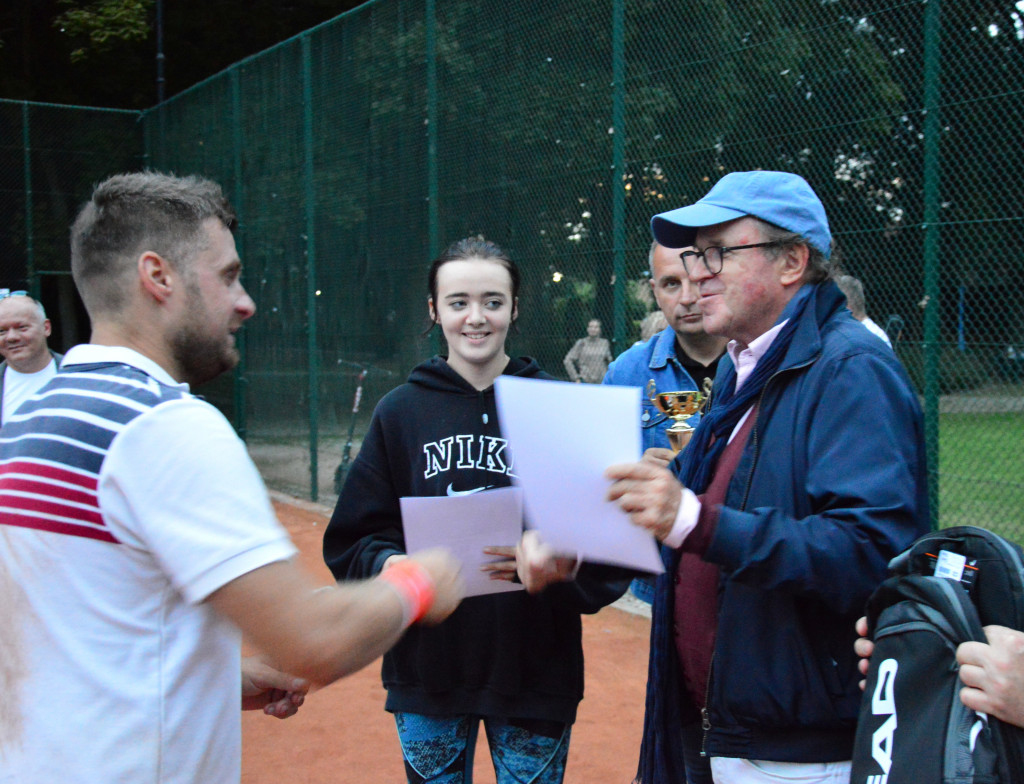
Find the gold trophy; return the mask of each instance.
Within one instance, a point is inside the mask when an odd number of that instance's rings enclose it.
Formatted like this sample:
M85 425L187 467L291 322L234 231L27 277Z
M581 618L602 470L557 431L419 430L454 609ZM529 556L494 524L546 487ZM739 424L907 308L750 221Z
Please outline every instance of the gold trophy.
M660 411L675 421L666 431L671 447L677 454L689 443L695 428L686 422L701 409L706 399L706 394L699 390L657 392L655 382L652 378L648 384L646 391L650 400Z

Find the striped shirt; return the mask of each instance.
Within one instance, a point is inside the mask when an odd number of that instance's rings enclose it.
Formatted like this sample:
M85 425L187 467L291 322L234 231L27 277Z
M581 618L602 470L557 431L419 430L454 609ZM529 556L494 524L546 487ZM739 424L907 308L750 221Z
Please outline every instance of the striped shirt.
M113 439L137 416L164 402L189 395L184 389L161 384L138 368L118 363L93 365L72 365L60 373L24 404L17 415L10 417L0 436L0 524L20 526L118 544L118 540L105 523L99 507L97 492L100 471Z
M70 350L59 373L0 430L0 680L0 783L73 781L77 784L193 784L197 781L236 784L240 777L240 642L238 630L204 601L213 592L251 570L295 555L294 547L277 522L259 474L227 420L151 360L127 348L84 345ZM85 734L68 732L71 719Z

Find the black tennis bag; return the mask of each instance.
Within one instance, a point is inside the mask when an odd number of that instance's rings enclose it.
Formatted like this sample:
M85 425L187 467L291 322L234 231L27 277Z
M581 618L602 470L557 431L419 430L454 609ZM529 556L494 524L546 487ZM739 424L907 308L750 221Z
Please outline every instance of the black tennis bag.
M960 684L955 653L960 642L986 640L982 627L991 623L1024 630L1024 554L1020 547L986 530L973 527L957 527L926 534L889 564L891 576L871 595L867 609L869 636L876 641L861 705L853 756L851 784L1024 784L1024 730L966 708L959 699Z

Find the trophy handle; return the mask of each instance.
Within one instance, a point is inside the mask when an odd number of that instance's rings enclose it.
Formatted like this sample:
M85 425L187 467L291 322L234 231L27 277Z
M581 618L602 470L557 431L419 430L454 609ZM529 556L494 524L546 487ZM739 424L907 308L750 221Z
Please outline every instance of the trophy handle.
M713 380L709 377L705 377L702 387L702 399L698 407L696 412L702 416L703 416L710 402L713 384Z

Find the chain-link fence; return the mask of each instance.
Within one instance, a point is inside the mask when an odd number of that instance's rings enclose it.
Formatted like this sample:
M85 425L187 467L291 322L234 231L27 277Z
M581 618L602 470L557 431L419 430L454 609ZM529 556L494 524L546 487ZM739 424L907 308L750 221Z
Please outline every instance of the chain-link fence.
M695 201L726 172L768 167L799 172L811 182L826 204L843 267L866 284L868 315L888 330L925 403L933 498L938 524L976 523L1023 538L1024 465L1019 444L1024 430L1024 168L1018 162L1023 132L1024 21L1014 2L850 2L843 0L656 2L652 0L446 0L385 0L368 4L243 62L140 116L0 105L4 144L0 172L8 255L28 258L29 277L66 266L62 250L40 263L42 243L62 248L67 213L54 212L27 229L46 165L57 173L51 190L83 198L98 175L135 164L140 151L152 168L209 175L225 185L240 213L239 243L259 315L247 326L243 367L206 392L234 418L270 483L315 497L329 495L348 440L357 445L375 401L438 345L426 334L426 269L434 253L454 239L480 233L506 247L523 270L519 331L510 347L560 376L563 356L595 316L619 352L636 340L640 318L652 307L645 281L651 214ZM97 169L79 164L79 150L99 158ZM97 135L75 133L97 121Z
M116 171L139 169L143 164L142 115L138 112L26 103L0 100L0 287L29 291L43 303L54 326L50 346L61 350L88 337L88 318L76 296L70 274L68 239L69 226L82 202L89 196L91 184Z

